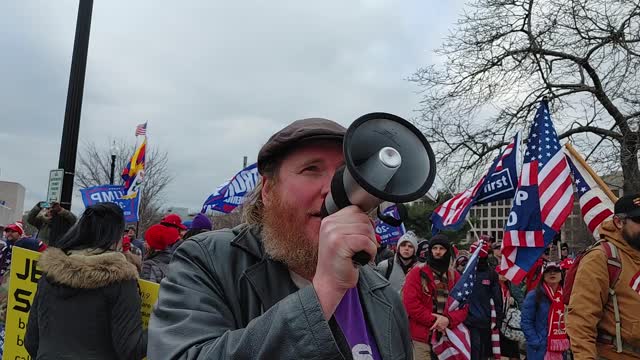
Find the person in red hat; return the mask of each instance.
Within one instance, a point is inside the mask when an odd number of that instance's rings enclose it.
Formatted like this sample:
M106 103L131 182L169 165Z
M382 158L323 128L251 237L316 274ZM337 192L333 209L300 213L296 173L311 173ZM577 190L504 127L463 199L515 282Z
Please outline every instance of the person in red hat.
M34 251L43 252L48 246L42 241L26 236L22 221L17 222L4 226L4 238L6 242L6 245L0 253L0 280L8 271L11 261L12 248L15 246L28 249Z
M182 220L180 216L176 214L170 213L165 216L160 222L161 225L163 225L176 228L179 232L179 236L182 238L187 231L189 229L182 222Z
M171 259L171 252L169 248L179 236L178 229L172 226L166 226L161 224L157 224L150 227L144 235L146 251L146 257L142 263L141 278L150 281L158 283L166 276L169 263Z

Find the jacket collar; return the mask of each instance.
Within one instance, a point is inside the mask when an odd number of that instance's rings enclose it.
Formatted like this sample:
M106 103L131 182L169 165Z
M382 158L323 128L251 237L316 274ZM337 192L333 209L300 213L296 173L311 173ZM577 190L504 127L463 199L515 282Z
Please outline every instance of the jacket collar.
M56 248L50 247L43 253L38 262L38 264L46 275L48 279L55 283L65 285L73 288L92 289L104 287L113 283L128 280L134 280L138 278L138 271L134 265L128 262L124 254L117 252L105 252L93 250L73 251L67 255L61 250Z
M258 226L249 225L244 223L232 229L235 236L230 245L240 248L257 258L263 258L264 254L261 240L261 228Z
M622 238L622 234L620 230L618 230L612 220L606 220L601 226L599 230L600 234L605 236L606 239L611 242L619 249L630 257L636 262L640 262L640 251L635 249Z
M290 276L288 269L281 263L273 260L266 256L262 245L261 236L261 228L257 226L242 224L232 230L235 236L231 243L232 246L239 248L260 260L246 269L243 274L257 295L264 309L267 310L297 289ZM289 279L283 282L282 279Z
M363 266L360 270L358 284L363 311L369 323L369 330L374 337L380 354L383 359L392 359L396 354L393 353L391 338L392 328L393 314L392 316L393 307L385 298L381 293L383 289L390 285L389 282L369 266Z

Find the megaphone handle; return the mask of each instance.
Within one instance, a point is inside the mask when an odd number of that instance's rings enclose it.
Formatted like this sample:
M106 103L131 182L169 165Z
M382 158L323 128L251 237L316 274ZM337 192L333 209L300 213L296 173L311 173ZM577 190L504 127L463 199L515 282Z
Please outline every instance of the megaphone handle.
M364 251L358 251L352 258L354 264L358 264L362 266L363 266L369 263L371 259L370 255Z

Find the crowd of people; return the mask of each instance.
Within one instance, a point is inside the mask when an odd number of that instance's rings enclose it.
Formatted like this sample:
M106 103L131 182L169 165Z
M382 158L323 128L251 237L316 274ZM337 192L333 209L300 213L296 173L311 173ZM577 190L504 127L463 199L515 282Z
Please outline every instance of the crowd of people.
M126 228L121 208L107 202L87 207L79 219L56 204L38 203L29 214L28 221L39 230L34 237L27 237L21 222L5 226L0 263L5 313L7 276L11 263L11 249L16 246L43 252L39 263L43 273L30 312L24 345L33 359L228 359L437 359L433 345L449 331L463 325L470 334L470 359L492 359L499 354L506 359L597 359L632 359L640 356L640 195L624 196L615 205L615 215L600 228L602 239L576 259L570 259L568 248L562 243L560 257L551 248L540 257L521 284L514 284L496 271L501 261L500 243L485 234L466 251L457 249L445 234L437 234L426 240L409 231L398 240L395 252L381 245L372 225L371 217L352 204L324 218L320 212L334 173L344 164L342 145L345 128L331 120L313 118L296 121L274 134L257 154L261 180L243 207L244 222L235 228L212 231L211 219L200 213L188 225L173 213L147 229L142 240L137 239L135 228ZM147 331L142 328L138 278L160 283L160 292ZM474 252L478 258L473 281L468 284L471 295L463 306L452 308L450 295L467 270ZM354 265L353 256L363 250L373 259L369 265Z

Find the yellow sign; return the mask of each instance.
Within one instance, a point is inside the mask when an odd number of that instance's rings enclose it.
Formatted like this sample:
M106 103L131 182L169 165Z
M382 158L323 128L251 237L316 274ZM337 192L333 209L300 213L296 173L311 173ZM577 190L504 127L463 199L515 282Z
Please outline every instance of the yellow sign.
M159 284L145 280L138 280L142 305L141 307L142 315L143 328L147 329L150 317L150 316L154 306L157 301L158 296L159 292Z
M37 266L40 253L21 248L14 247L12 256L5 331L3 360L27 360L31 358L24 347L24 342L30 307L34 298L38 281L43 274ZM149 318L154 305L158 298L159 284L139 279L139 284L142 306L141 310L144 329L148 326Z

